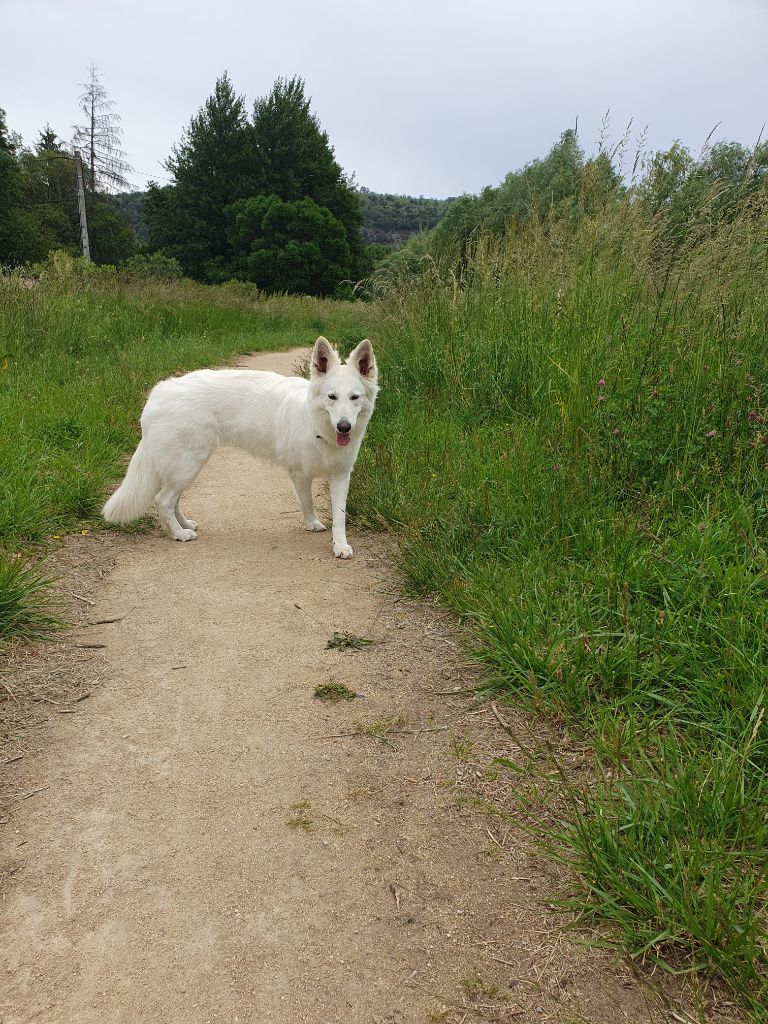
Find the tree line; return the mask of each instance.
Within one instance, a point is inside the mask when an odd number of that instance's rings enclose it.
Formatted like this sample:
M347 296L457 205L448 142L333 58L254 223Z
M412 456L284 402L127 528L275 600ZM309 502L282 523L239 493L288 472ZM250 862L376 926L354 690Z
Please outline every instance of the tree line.
M486 188L476 195L464 194L451 203L442 219L428 236L409 241L399 260L402 265L425 254L463 261L479 235L501 236L536 221L544 223L551 219L576 221L616 202L639 203L643 214L659 225L658 252L673 252L729 218L753 198L768 193L768 141L749 148L737 142L721 141L706 147L698 157L678 141L665 150L637 156L629 184L620 167L625 141L611 153L604 149L587 159L574 129L564 131L546 156L508 174L499 186Z
M336 160L330 140L312 111L302 78L278 79L268 94L256 100L250 113L226 73L217 80L214 91L190 122L164 164L170 176L168 185L151 181L145 193L127 191L130 167L121 148L120 118L93 67L79 102L83 121L76 126L70 148L46 125L32 148L25 148L0 115L0 265L37 262L55 247L77 254L80 237L75 187L74 147L83 151L91 252L98 263L121 263L139 251L173 260L180 272L201 282L217 283L232 279L251 281L263 289L323 295L349 294L353 284L367 275L380 255L415 232L435 226L445 207L440 201L381 195L357 188Z

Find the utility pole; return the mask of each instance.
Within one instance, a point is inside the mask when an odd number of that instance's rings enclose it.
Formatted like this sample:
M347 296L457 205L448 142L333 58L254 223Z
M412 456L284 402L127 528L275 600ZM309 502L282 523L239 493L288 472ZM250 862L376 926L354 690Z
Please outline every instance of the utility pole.
M75 150L75 160L77 180L77 190L81 235L81 246L83 258L90 260L90 250L87 224L85 196L83 180L82 161L80 150Z

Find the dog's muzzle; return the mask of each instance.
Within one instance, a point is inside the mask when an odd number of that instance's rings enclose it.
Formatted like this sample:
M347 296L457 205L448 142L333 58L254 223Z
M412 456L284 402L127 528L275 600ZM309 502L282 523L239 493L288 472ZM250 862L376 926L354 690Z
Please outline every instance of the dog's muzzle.
M336 443L341 446L345 446L349 444L350 440L351 423L345 418L343 418L338 421L336 428Z

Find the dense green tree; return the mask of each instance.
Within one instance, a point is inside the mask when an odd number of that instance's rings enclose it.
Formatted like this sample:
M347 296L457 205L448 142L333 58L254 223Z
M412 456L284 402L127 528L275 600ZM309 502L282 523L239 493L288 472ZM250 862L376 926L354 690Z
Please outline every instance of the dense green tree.
M237 199L252 193L252 153L251 136L243 99L236 94L226 72L217 82L213 93L190 123L180 143L174 146L167 165L175 180L172 193L155 187L148 196L147 217L150 227L150 247L158 247L179 260L187 275L206 280L205 263L210 260L225 261L232 255L226 232L225 207Z
M213 94L192 120L180 144L175 147L167 164L175 183L167 189L151 184L144 203L149 248L179 260L186 273L201 280L218 281L246 272L252 280L258 263L261 286L297 290L302 280L311 291L326 293L334 287L328 283L332 267L337 281L364 272L368 260L360 235L361 218L358 199L335 159L327 136L310 110L302 79L278 80L269 95L255 102L253 121L248 121L242 97L237 96L227 75L218 80ZM272 250L279 236L292 246L284 259L244 251L242 238L235 244L226 210L241 199L271 197L263 235L254 238L257 251L265 236L264 253ZM314 275L307 270L313 228L319 232L315 253L321 264ZM344 247L338 245L337 226L341 225ZM264 284L271 273L279 283ZM309 199L312 205L292 206Z
M264 289L319 295L331 294L350 273L351 255L344 226L328 209L321 207L309 197L288 202L275 195L263 195L238 201L227 208L229 235L235 254L227 270L231 276L254 282ZM209 268L209 277L215 277L215 268Z
M465 195L453 202L434 231L432 250L442 254L464 256L468 245L480 229L502 235L510 225L520 224L531 218L578 216L579 212L592 212L620 190L621 179L607 154L602 153L586 161L575 130L569 129L562 133L558 141L544 158L533 160L520 170L510 172L499 186L486 188L478 195Z
M144 198L143 208L147 234L147 246L150 252L159 252L178 261L186 275L203 279L205 261L209 255L204 224L197 231L190 218L188 206L184 204L180 188L171 185L161 186L154 182L150 182Z
M17 227L14 214L21 194L21 182L15 147L7 126L5 111L0 108L0 264L12 262L17 243L16 234Z
M14 265L43 258L47 251L45 236L34 210L30 208L24 193L24 180L18 152L21 144L20 139L7 128L5 110L0 109L0 265L6 264Z
M80 239L78 207L76 197L76 174L74 160L50 126L46 125L40 132L34 150L23 151L20 156L20 165L25 203L38 221L44 242L45 251L42 255L55 248L62 248L75 254L79 252Z
M252 132L255 160L255 174L253 183L257 193L275 195L287 202L309 197L319 206L327 208L344 227L352 259L352 273L365 272L365 254L361 234L362 219L358 197L336 160L327 134L310 108L310 100L306 95L304 81L298 77L288 79L279 78L268 95L256 101L254 106Z

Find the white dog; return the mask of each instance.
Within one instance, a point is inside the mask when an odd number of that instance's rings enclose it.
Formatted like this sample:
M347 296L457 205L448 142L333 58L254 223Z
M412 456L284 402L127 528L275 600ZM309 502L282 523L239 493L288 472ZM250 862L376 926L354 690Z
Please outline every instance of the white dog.
M313 348L310 380L261 371L239 370L201 370L163 381L152 390L141 416L142 438L132 458L123 483L104 506L102 514L109 522L124 523L140 516L154 499L163 527L179 542L197 539L197 524L183 515L179 507L180 497L219 445L235 446L287 469L309 532L325 530L313 509L312 482L317 477L327 479L331 495L333 551L338 558L352 558L353 551L346 539L345 518L349 479L378 393L378 374L371 341L361 341L343 365L331 344L321 336Z

